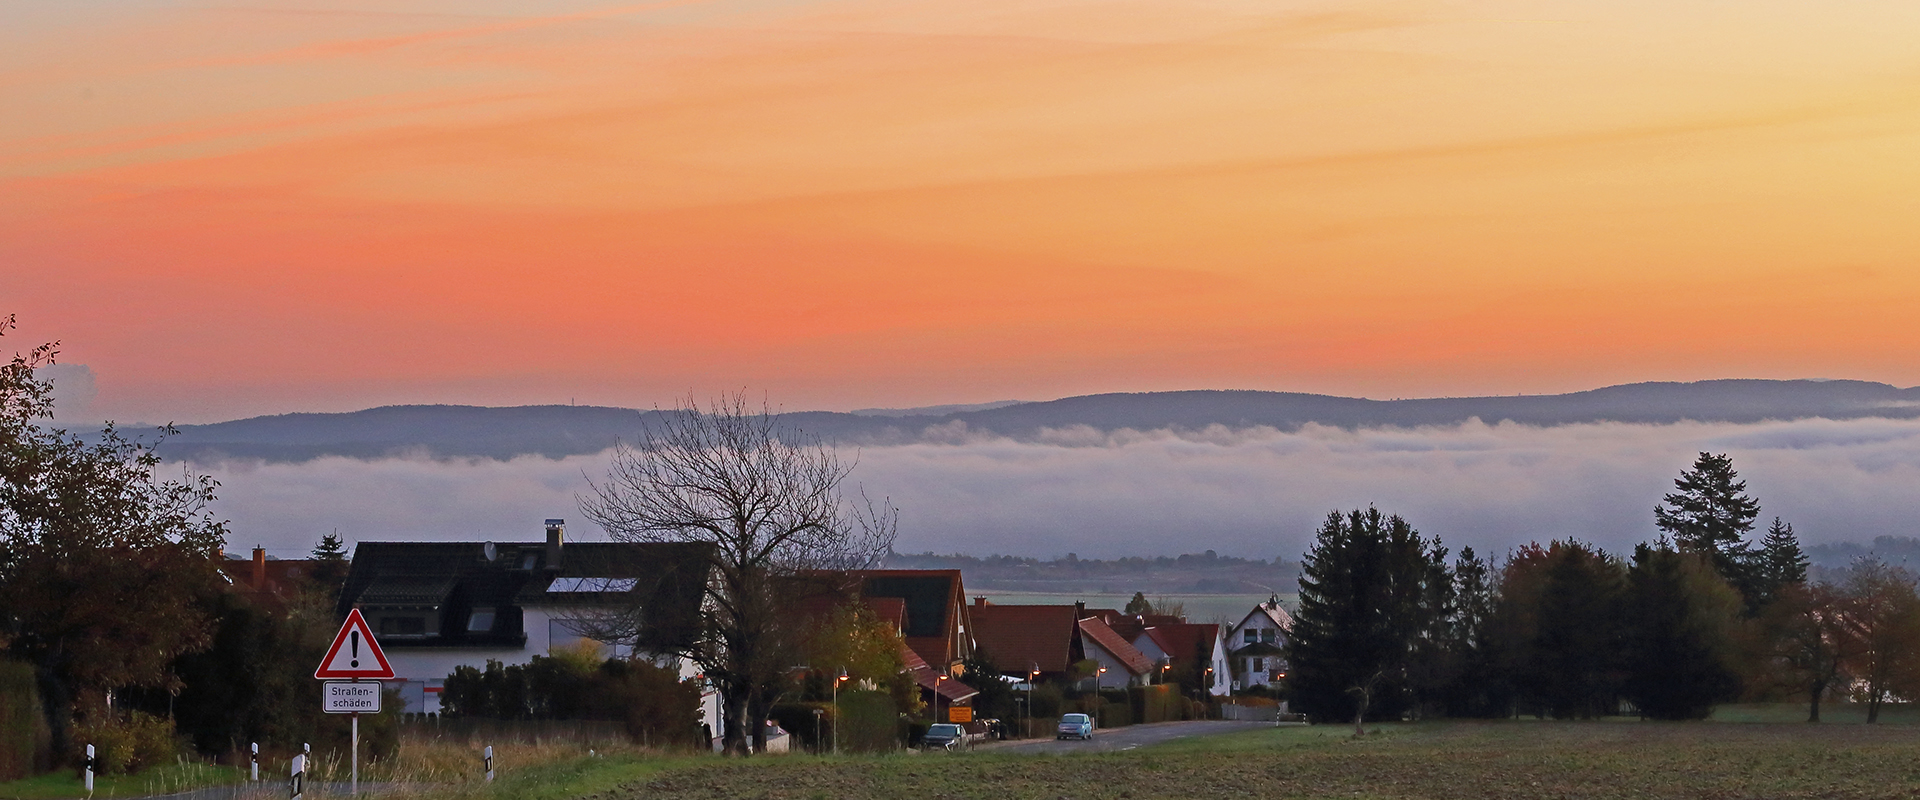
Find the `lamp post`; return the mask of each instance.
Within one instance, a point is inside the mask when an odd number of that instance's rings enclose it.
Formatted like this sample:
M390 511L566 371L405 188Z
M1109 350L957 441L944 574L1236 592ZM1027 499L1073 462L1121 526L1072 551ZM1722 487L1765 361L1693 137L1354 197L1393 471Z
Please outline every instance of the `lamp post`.
M946 677L943 673L942 675L936 675L935 700L935 709L934 722L937 723L944 721L941 717L940 712L940 705L941 693L940 688Z
M835 679L833 687L833 705L836 719L833 731L833 754L838 755L838 733L840 718L837 700L838 689L842 683L848 680L848 675L844 667Z
M1030 663L1030 668L1026 707L1026 722L1023 727L1022 738L1026 738L1030 731L1031 713L1031 703L1037 677L1040 673L1037 667L1037 663Z

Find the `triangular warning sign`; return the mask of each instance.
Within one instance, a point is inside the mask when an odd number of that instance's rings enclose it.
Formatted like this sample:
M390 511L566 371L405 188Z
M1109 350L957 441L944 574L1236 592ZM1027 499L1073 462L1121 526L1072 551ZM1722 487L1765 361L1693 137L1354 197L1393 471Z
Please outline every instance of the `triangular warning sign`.
M318 679L391 679L396 676L358 609L353 609L343 624L321 664L314 674Z

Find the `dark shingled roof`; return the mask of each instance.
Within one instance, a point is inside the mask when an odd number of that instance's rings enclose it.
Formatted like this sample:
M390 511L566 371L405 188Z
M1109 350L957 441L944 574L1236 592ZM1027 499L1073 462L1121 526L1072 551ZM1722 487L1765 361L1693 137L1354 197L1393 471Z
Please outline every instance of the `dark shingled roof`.
M525 643L521 610L530 606L555 607L637 602L645 616L642 646L661 648L690 643L697 634L711 546L697 543L570 543L563 546L558 564L549 566L545 542L361 542L357 547L340 600L339 613L358 607L370 612L386 610L429 610L437 613L438 626L430 624L425 638L383 640L381 645L406 647L495 646ZM634 586L626 592L551 593L547 589L557 577L634 579ZM464 624L473 608L495 608L495 627L489 632L468 632Z
M1085 640L1089 640L1115 657L1134 675L1145 675L1152 669L1152 664L1147 658L1097 617L1090 617L1079 621L1078 625Z

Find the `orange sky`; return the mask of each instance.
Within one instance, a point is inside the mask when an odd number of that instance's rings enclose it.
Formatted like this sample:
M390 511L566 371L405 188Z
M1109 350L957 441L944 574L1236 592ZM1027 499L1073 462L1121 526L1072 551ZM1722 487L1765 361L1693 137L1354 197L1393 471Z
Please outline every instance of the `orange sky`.
M1271 388L1384 397L1566 391L1626 381L1723 377L1842 377L1920 384L1920 6L1905 0L1829 4L1767 0L1356 2L941 0L566 2L331 0L255 7L184 2L11 0L0 7L0 307L23 318L4 350L55 337L99 376L98 417L189 421L403 402L670 404L677 395L749 386L788 408L855 408L1178 388Z

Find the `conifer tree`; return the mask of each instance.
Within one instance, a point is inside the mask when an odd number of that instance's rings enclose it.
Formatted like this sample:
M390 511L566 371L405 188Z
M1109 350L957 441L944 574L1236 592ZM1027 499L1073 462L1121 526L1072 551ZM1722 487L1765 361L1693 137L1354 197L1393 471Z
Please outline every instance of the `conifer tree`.
M1720 575L1746 598L1751 609L1760 593L1756 586L1754 555L1745 540L1759 514L1759 502L1746 493L1746 483L1738 479L1729 456L1700 452L1692 468L1684 471L1675 481L1676 492L1667 494L1654 512L1657 527L1671 536L1682 552L1695 552L1707 555Z
M1669 547L1636 546L1625 594L1624 693L1646 717L1665 720L1700 719L1708 715L1715 703L1732 698L1740 683L1732 665L1733 634L1741 608L1741 599L1699 554L1682 554Z
M1777 599L1785 587L1805 582L1810 561L1800 546L1792 526L1775 517L1763 540L1756 562L1757 583L1761 596L1759 605L1763 606Z
M1439 545L1424 538L1403 519L1371 508L1343 515L1335 511L1327 517L1302 565L1299 606L1287 646L1290 666L1289 687L1299 710L1318 722L1353 719L1357 729L1365 717L1397 717L1408 705L1407 674L1418 640L1429 633L1434 621L1432 584L1451 581Z

